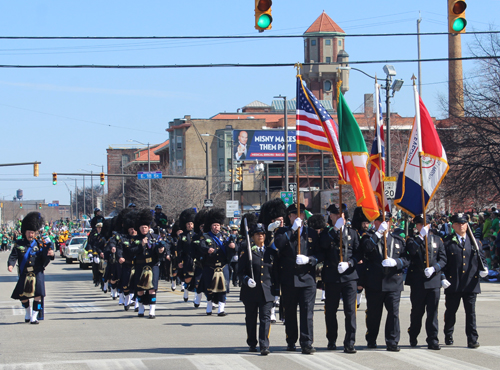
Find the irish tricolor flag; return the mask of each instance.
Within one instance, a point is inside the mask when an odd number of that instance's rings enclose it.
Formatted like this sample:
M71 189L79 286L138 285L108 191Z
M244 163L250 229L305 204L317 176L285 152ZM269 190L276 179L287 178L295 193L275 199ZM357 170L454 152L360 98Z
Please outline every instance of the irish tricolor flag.
M379 212L377 204L368 173L367 167L368 157L367 147L358 124L353 114L344 99L343 94L339 91L339 97L337 110L339 129L339 142L345 169L345 182L350 183L353 188L357 202L357 206L361 206L366 217L371 221L375 219L379 216Z

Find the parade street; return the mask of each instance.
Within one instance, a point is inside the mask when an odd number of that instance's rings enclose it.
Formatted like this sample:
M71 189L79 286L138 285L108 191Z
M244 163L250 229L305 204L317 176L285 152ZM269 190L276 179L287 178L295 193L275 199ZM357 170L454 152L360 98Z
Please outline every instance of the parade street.
M441 299L439 316L442 351L429 351L425 342L425 328L418 338L419 342L417 348L410 348L407 333L410 309L409 288L405 287L401 302L401 353L386 352L383 337L383 323L378 339L379 349L367 349L364 337L365 327L364 321L365 299L361 304L357 317L357 354L346 354L341 351L326 351L324 316L320 290L317 295L314 322L316 354L306 355L285 351L286 345L284 327L279 321L272 326L270 338L271 354L266 357L256 353L249 353L246 341L243 304L238 300L239 288L234 288L228 296L225 317L205 316L204 300L198 309L193 308L192 295L189 302L184 302L180 287L172 293L169 283L162 281L159 289L156 319L138 318L133 308L127 312L107 295L92 285L91 270L80 270L78 264L67 265L59 256L47 267L46 275L45 319L38 325L24 324L24 311L19 302L9 299L17 279L17 274L6 272L8 252L1 252L0 257L0 369L232 369L383 369L497 369L500 356L500 320L498 314L500 298L500 283L484 283L477 302L477 321L480 349L468 349L464 329L464 314L462 306L458 312L454 346L445 346L442 331L445 298ZM343 329L343 312L339 311L340 329L337 344L342 349Z

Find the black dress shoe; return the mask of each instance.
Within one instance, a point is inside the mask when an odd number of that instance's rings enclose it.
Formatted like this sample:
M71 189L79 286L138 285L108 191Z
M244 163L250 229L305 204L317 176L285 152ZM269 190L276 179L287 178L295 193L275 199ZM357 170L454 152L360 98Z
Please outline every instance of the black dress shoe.
M144 317L145 316L144 313L140 313L139 312L138 317Z
M270 352L269 348L263 348L262 350L261 348L261 352L260 350L262 356L267 356Z
M415 340L410 339L410 346L412 347L416 347L418 343L418 342L415 338Z
M188 300L188 298L184 298L184 302L187 302Z
M137 308L134 309L134 312L138 312L139 310L138 306Z
M448 345L453 345L454 341L452 336L451 335L447 335L446 337L445 335L445 344Z
M226 316L226 314L224 311L217 314L219 316Z
M37 320L35 321L30 321L30 324L37 325L39 324L39 321Z
M387 351L395 352L399 352L400 351L400 347L397 345L387 345Z
M212 315L212 312L206 312L206 315Z
M345 347L344 348L344 353L348 353L353 354L357 352L355 348L353 347L355 346L347 346Z
M477 342L469 342L468 344L468 348L472 348L474 349L480 347L480 346L479 342L475 341Z
M296 346L293 344L288 344L286 350L287 351L296 351Z
M127 311L129 310L129 306L128 305L124 305L124 310Z
M373 349L377 348L377 346L376 342L368 342L367 344L367 348Z
M25 323L31 322L30 321L30 319L25 319Z
M149 317L147 318L151 319L155 319L155 315L149 315Z
M328 343L327 348L329 350L336 350L337 348L335 344L333 343Z
M199 304L194 303L194 307L197 308L201 305Z
M432 344L428 344L428 349L435 350L440 350L441 348L439 344L437 343L430 343Z
M316 350L312 345L306 345L302 347L302 353L305 354L311 354L317 351Z
M257 352L257 348L254 346L250 346L249 348L249 352Z

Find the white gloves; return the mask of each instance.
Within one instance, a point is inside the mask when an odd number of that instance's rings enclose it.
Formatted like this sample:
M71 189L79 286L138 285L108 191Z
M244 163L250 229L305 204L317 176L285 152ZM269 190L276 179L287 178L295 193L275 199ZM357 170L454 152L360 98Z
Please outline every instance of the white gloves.
M488 276L489 270L488 272L488 268L484 268L486 269L479 272L480 277L484 278L484 277Z
M448 280L444 279L445 280L441 280L441 284L444 289L447 289L451 284Z
M268 225L268 231L272 232L276 229L281 225L281 221L277 220L279 221L275 221L275 222Z
M99 263L99 257L95 256L97 257L94 257L94 261L96 264Z
M393 267L397 266L397 263L395 259L391 258L387 258L382 261L382 266L387 267Z
M297 217L294 222L292 226L292 230L295 231L301 227L302 225L302 219L299 217Z
M45 237L44 239L44 243L46 244L50 244L51 242L50 238L49 237Z
M345 221L342 217L340 218L336 221L336 222L334 226L335 229L340 229L343 225L344 227Z
M376 233L376 234L380 239L384 233L388 228L388 223L385 221L383 221L380 225Z
M254 288L256 287L256 283L253 279L249 278L247 282L247 284L250 288Z
M93 256L90 254L88 254L89 262L92 263L93 261Z
M433 267L429 267L424 270L424 273L427 278L430 278L435 272L435 268Z
M428 235L430 228L431 225L429 224L421 228L420 234L419 232L421 238L424 239L424 237Z
M345 272L349 267L349 264L346 262L340 262L338 265L338 272L341 274Z
M308 263L309 263L309 257L304 255L298 254L296 258L296 264L299 265L304 265Z

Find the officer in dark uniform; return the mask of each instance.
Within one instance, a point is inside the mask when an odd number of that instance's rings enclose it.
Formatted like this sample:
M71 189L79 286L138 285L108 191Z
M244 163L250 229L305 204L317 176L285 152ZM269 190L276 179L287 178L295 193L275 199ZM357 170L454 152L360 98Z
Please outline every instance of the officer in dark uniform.
M156 226L155 227L155 231L158 235L160 233L160 229L166 229L168 222L167 216L162 212L162 205L158 204L155 208L154 221Z
M103 222L100 222L95 225L95 227L90 233L86 247L87 252L92 264L93 282L96 287L101 283L101 289L103 284L102 275L99 270L100 264L101 255L103 252L106 241L102 239L101 233L103 225Z
M271 322L271 310L273 306L274 298L272 291L272 266L276 251L274 246L266 248L265 237L266 239L266 230L263 224L255 224L249 232L251 239L251 244L250 253L247 249L241 251L240 257L238 263L239 280L243 282L240 293L240 300L245 304L245 319L247 334L247 343L250 348L250 352L257 351L256 347L258 342L260 347L261 355L267 355L270 353L269 348L269 338ZM257 315L259 315L259 338L257 343ZM251 262L248 254L251 253Z
M194 222L194 234L192 238L191 248L194 254L194 274L192 283L188 286L188 290L193 291L195 295L193 302L194 307L197 308L200 306L201 300L203 295L200 289L200 284L202 276L203 269L202 260L203 253L200 247L200 240L202 240L204 232L203 231L205 219L208 209L202 209L195 215Z
M184 283L184 301L188 302L188 288L190 284L194 284L194 264L195 254L192 242L193 236L195 235L194 228L194 221L196 213L193 208L189 208L183 211L182 211L179 217L179 227L182 232L178 235L177 246L178 257L175 262L178 268L178 275ZM194 291L194 287L191 287L190 291Z
M226 294L229 290L229 272L228 265L232 258L235 252L235 244L227 239L224 238L221 230L225 219L225 213L223 209L219 208L214 208L207 212L204 224L204 232L203 236L200 240L199 246L202 257L203 270L200 285L200 292L206 293L207 301L207 315L211 315L212 311L212 303L218 304L218 316L226 316L225 312Z
M12 272L17 262L18 267L19 279L11 296L12 299L20 300L26 311L25 318L25 322L29 322L32 324L38 324L38 313L43 310L42 299L45 295L45 288L44 271L47 266L54 257L54 253L50 239L41 240L37 240L36 236L38 232L44 224L44 220L42 216L39 212L30 212L23 219L21 225L21 232L22 238L16 240L9 257L8 262L8 271ZM33 306L31 310L29 300L29 299L34 298Z
M95 208L94 211L94 217L91 219L90 224L92 229L95 229L97 224L100 223L102 224L104 221L104 217L102 216L102 212L99 208Z
M297 350L295 344L298 338L304 354L311 354L316 351L313 345L313 323L314 305L316 293L315 266L321 259L319 251L317 232L302 225L305 215L305 206L300 203L300 216L297 207L294 203L287 208L286 226L277 230L275 234L275 245L278 250L279 270L279 279L281 286L281 303L284 307L286 339L288 352ZM297 323L297 305L300 305L300 338ZM299 247L299 234L300 236L300 250Z
M465 215L460 213L455 215L451 218L452 226L455 233L445 238L444 243L447 259L447 264L444 270L446 280L444 281L445 291L445 323L444 327L445 341L447 345L453 345L453 337L454 327L456 320L456 313L461 301L463 301L466 319L465 328L468 346L470 348L479 348L476 320L475 306L477 294L480 293L480 277L484 277L488 275L488 271L486 261L482 251L477 248L477 246L471 238L471 233L467 232L469 226Z
M441 271L446 265L446 255L443 243L440 237L428 232L431 224L428 224L424 227L423 215L417 215L414 219L418 233L416 237L410 238L407 242L407 250L410 257L410 264L406 278L405 285L411 286L410 297L411 304L410 325L408 329L410 344L413 348L417 346L417 338L421 330L423 314L427 311L427 317L425 326L426 330L428 348L434 350L439 350L440 348L438 337L438 306L440 297L441 279ZM426 252L425 237L427 236L428 256ZM429 263L427 268L427 259Z
M385 330L385 339L388 351L399 351L400 330L399 311L401 292L404 288L403 283L403 269L409 265L409 261L405 246L405 240L397 234L386 233L386 244L387 258L385 257L384 234L390 227L391 214L387 212L380 211L381 216L374 221L375 231L371 230L364 234L360 242L365 268L365 285L367 305L366 316L367 331L365 335L368 348L377 348L376 341L380 325L384 305L387 311ZM383 217L386 212L385 221Z
M359 258L359 238L356 230L346 226L344 216L333 203L327 209L331 223L333 227L329 229L324 229L320 236L320 246L325 257L322 272L322 279L325 291L325 319L327 330L328 350L336 350L336 341L338 333L337 312L340 300L342 297L345 323L344 353L357 353L354 347L356 331L356 300L358 275L356 269ZM340 240L342 234L342 254L340 254Z
M158 235L152 233L153 221L153 217L149 209L142 209L138 214L135 224L135 229L137 233L133 238L135 244L139 243L134 260L135 274L136 299L139 301L138 317L144 317L144 305L149 305L149 319L155 319L156 297L160 273L159 267L160 263L160 256L163 254L170 255L170 248L166 241L159 240Z

